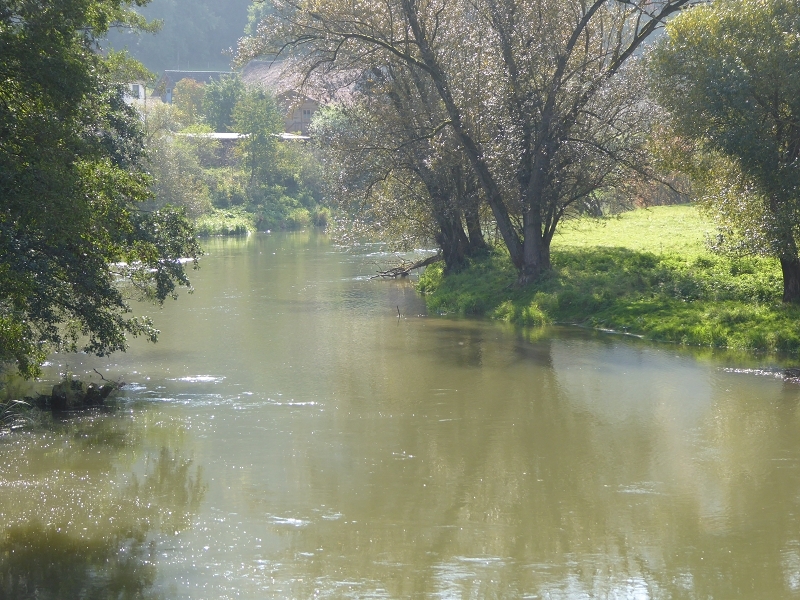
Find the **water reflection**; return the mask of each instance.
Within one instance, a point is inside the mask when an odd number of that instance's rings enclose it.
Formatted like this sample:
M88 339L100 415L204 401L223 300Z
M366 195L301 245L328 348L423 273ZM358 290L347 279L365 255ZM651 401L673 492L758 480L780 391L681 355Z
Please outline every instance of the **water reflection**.
M202 472L182 450L180 427L166 427L151 410L135 415L85 415L53 425L53 430L7 437L0 446L3 474L0 499L0 598L161 598L154 586L157 574L157 551L163 538L175 536L191 526L207 488Z
M0 591L4 598L40 598L44 599L83 598L157 598L150 590L155 580L155 542L148 543L140 532L121 532L101 538L82 539L63 532L46 529L37 523L9 528L0 547Z
M425 309L407 282L368 281L375 268L372 250L341 252L314 235L302 234L213 241L195 280L197 292L155 316L164 333L158 346L138 345L109 361L69 357L71 367L125 378L128 398L151 407L117 424L113 418L93 434L91 425L28 445L16 455L27 463L25 475L2 480L39 481L59 470L60 484L38 496L35 488L26 491L27 512L19 505L18 527L40 520L51 528L50 508L74 504L88 484L103 480L112 500L91 500L71 531L130 513L128 528L103 529L102 537L145 527L139 565L149 562L149 541L156 541L157 569L143 589L172 598L368 598L800 598L800 387L771 375L787 365L687 349L566 328L518 332L490 323L419 317ZM0 488L0 505L15 492L11 484Z

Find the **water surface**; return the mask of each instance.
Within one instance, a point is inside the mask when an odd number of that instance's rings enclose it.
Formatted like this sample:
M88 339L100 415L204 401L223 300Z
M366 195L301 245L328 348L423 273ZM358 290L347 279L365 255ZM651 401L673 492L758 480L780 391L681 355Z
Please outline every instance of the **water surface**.
M622 598L800 598L800 387L771 373L740 369L728 358L572 328L552 328L523 333L492 323L430 316L408 282L368 280L389 258L376 246L338 249L324 237L303 233L211 241L194 280L196 291L152 314L163 333L157 346L136 342L128 353L106 359L54 356L51 377L66 367L79 374L95 370L126 383L121 411L70 418L44 431L7 436L0 443L0 597L112 597L120 591L152 598Z

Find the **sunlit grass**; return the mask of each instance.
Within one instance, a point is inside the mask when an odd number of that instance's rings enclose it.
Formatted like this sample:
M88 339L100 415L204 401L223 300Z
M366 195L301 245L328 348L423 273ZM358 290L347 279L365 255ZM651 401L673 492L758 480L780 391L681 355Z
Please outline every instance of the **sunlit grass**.
M553 249L601 247L619 247L642 252L650 252L658 254L676 252L688 257L707 253L706 236L713 235L715 229L712 223L693 206L680 205L636 210L603 219L585 218L565 221L559 228L553 242Z
M477 262L464 272L444 278L440 264L429 268L420 278L419 289L424 293L431 312L486 316L522 325L540 325L550 323L572 323L642 335L648 338L685 344L753 350L800 352L800 308L781 304L782 276L776 260L759 257L732 258L711 253L704 242L714 227L692 207L678 206L634 211L612 219L584 219L567 223L552 245L553 272L534 285L518 290L514 285L516 274L506 254L499 252Z
M246 235L249 233L256 231L256 226L254 216L240 209L235 209L221 210L215 209L212 213L204 215L195 220L195 225L197 233L200 237L219 236Z

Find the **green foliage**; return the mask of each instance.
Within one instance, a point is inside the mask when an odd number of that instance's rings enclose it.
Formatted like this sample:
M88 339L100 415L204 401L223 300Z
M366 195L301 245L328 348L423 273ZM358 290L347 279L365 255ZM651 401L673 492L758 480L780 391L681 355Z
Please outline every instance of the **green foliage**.
M105 62L110 81L117 83L124 84L138 81L145 82L152 82L156 79L155 75L146 69L142 63L134 59L126 51L116 51L111 49L106 53Z
M675 19L667 26L667 34L653 53L651 62L653 87L661 104L670 110L672 128L678 143L673 143L670 158L675 165L690 173L698 184L705 203L725 228L727 246L734 249L771 254L797 262L797 239L800 232L800 135L800 36L800 4L792 0L718 0L712 3L698 5Z
M175 136L159 136L149 147L149 165L153 179L152 190L154 195L152 200L147 203L147 208L154 209L170 205L182 208L194 220L211 209L211 194L205 173L199 159L201 144L190 138Z
M688 344L775 351L800 352L800 309L781 304L780 270L774 258L721 256L703 249L703 236L712 227L688 207L663 207L623 214L620 218L596 221L584 219L568 228L554 242L552 275L524 289L514 286L516 272L505 253L497 252L474 262L467 271L444 277L441 266L429 266L418 282L430 309L440 313L480 315L524 325L540 325L550 323L573 323L643 335L652 339ZM676 220L685 223L678 240L660 235L670 230Z
M210 168L205 171L209 178L209 190L211 194L211 200L215 208L227 208L239 206L246 206L248 201L247 190L247 178L245 173L236 165L228 167L214 167Z
M214 210L198 218L195 223L198 234L205 237L212 236L219 236L246 235L251 232L256 230L256 226L254 218L252 214L237 208L225 210Z
M277 134L283 131L283 121L277 107L273 96L260 89L249 89L239 100L233 108L232 117L235 129L240 133L249 135L241 144L244 168L249 172L252 185L270 185L274 180L278 143Z
M258 90L242 93L230 114L236 129L250 136L231 145L205 136L212 131L208 110L216 106L208 100L208 92L216 88L207 85L202 105L203 113L196 113L195 124L187 127L181 121L185 112L178 107L158 103L147 108L145 119L147 126L148 165L152 179L153 198L146 203L146 208L152 210L171 205L181 208L196 221L199 235L237 234L258 229L293 229L312 225L323 226L327 223L327 213L318 209L321 199L321 176L318 162L307 145L280 141L275 134L282 129L283 120L272 97ZM243 210L249 214L244 220L237 217Z
M257 36L259 25L261 25L262 21L274 13L274 8L271 2L257 0L252 2L248 8L248 14L247 23L244 30L245 35L250 36Z
M0 149L0 361L14 363L23 374L34 377L45 354L52 349L81 350L102 355L126 348L125 334L144 335L154 340L157 332L148 320L128 317L127 294L117 279L122 276L143 296L160 302L174 295L177 285L188 285L181 257L196 257L200 251L189 224L179 211L142 212L140 208L149 195L149 178L144 169L143 134L138 113L124 102L124 89L112 83L113 73L104 58L95 53L95 38L116 22L137 22L126 10L134 3L120 0L64 0L41 7L38 3L5 3L0 16Z
M176 114L176 118L185 128L197 124L202 120L205 89L205 84L196 81L192 79L184 78L176 83L173 94L173 104Z
M203 103L203 111L206 121L213 131L218 132L233 131L233 109L245 93L244 85L238 75L223 77L206 85Z

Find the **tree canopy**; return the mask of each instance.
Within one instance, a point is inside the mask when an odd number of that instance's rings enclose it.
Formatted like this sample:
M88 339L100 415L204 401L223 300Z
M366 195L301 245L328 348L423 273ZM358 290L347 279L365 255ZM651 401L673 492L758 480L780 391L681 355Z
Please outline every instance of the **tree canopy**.
M707 205L716 213L727 230L727 247L769 254L780 259L784 278L784 302L800 302L800 265L797 242L800 229L800 4L791 0L717 0L712 4L697 6L678 17L667 26L667 33L653 54L653 84L660 103L670 110L676 155L702 184Z
M126 334L143 335L155 340L157 333L149 319L130 317L129 298L140 297L162 302L174 294L177 286L189 284L182 259L196 259L200 251L191 226L181 213L167 208L151 212L141 211L141 203L149 197L150 179L146 171L142 129L138 113L125 102L125 89L113 81L114 65L97 52L97 39L114 25L137 26L143 22L129 8L143 5L146 0L4 0L0 1L0 161L0 362L12 362L25 376L35 376L48 350L83 350L101 355L126 348Z
M437 104L437 119L426 135L445 127L451 132L484 196L522 284L533 281L550 268L550 243L561 219L588 198L617 185L624 173L643 169L643 142L653 111L648 107L635 57L645 40L671 15L690 4L691 0L640 0L621 2L614 0L479 0L475 1L395 0L349 4L334 0L276 1L276 13L262 24L256 36L240 44L240 61L261 54L292 53L305 77L335 80L369 69L384 72L401 64L425 80Z

